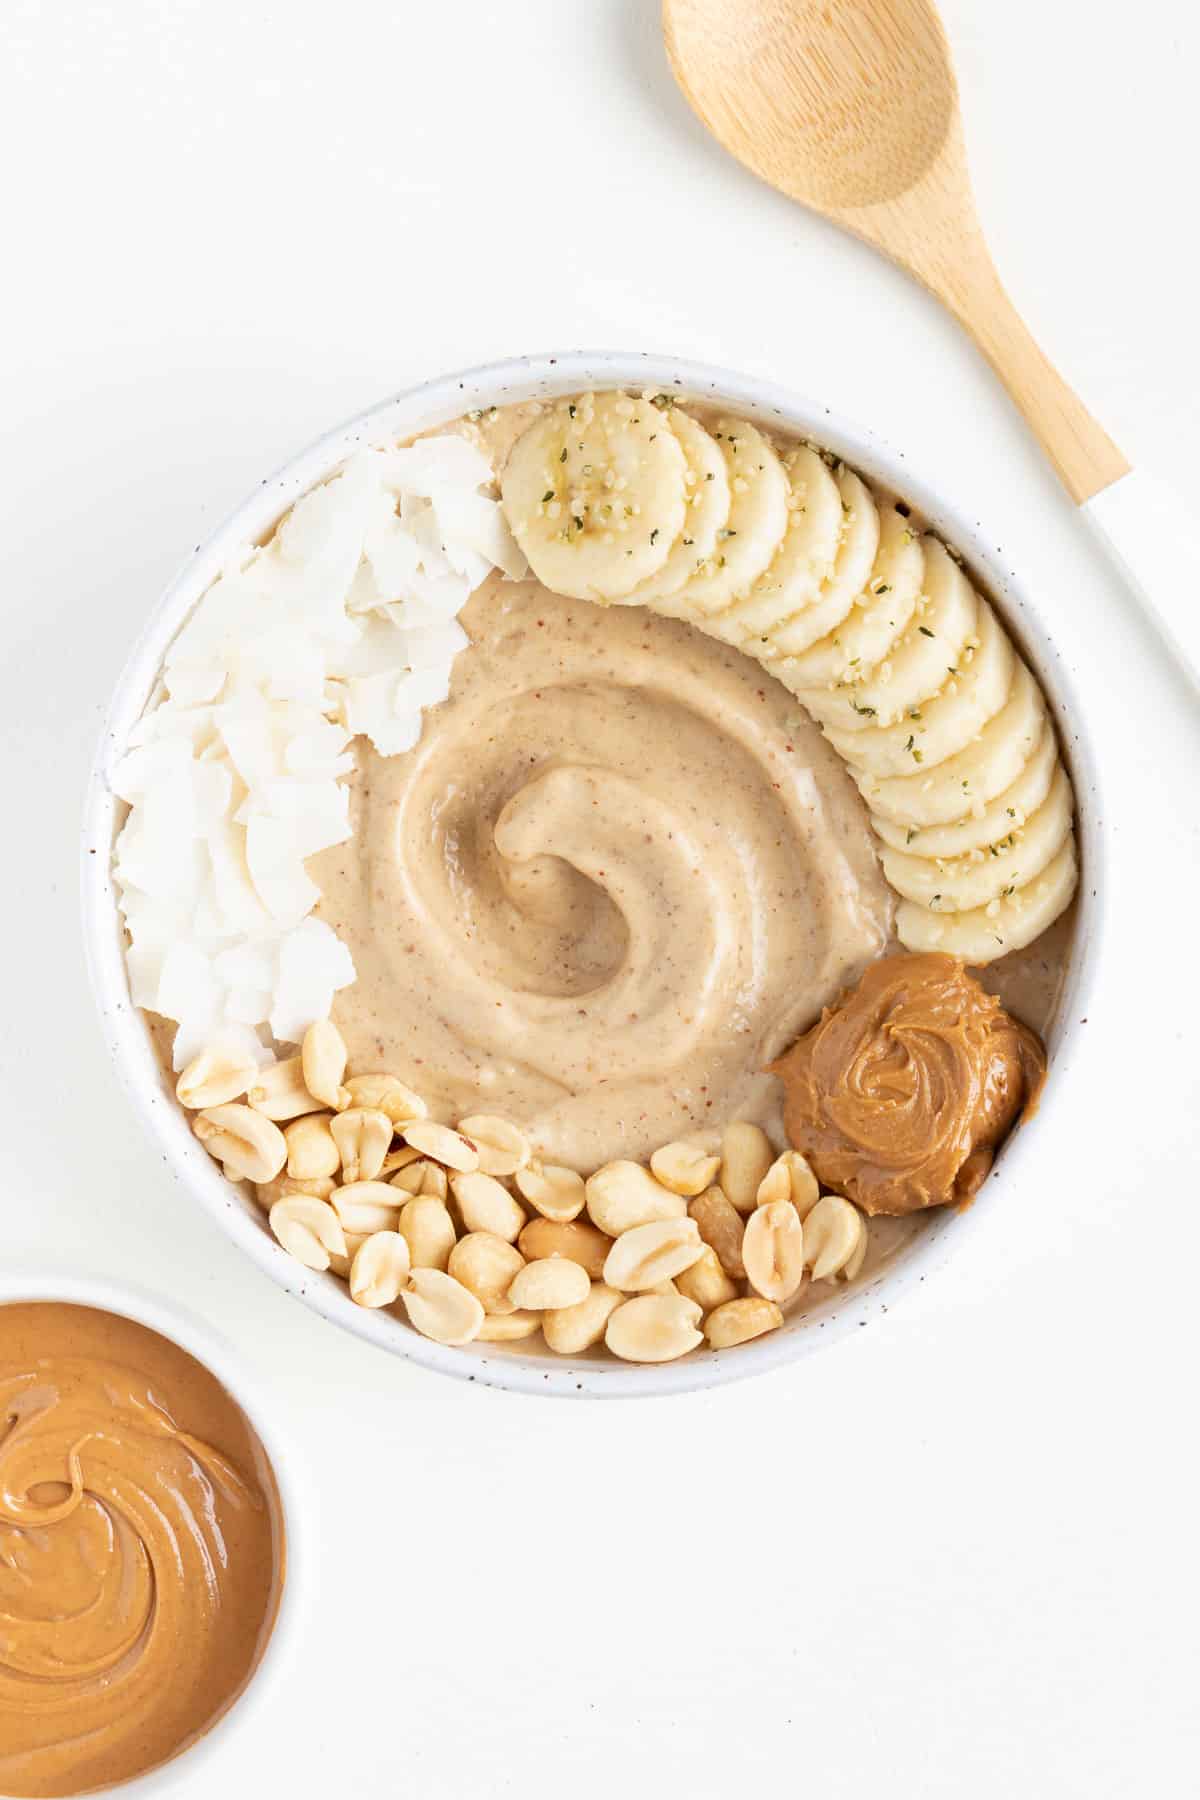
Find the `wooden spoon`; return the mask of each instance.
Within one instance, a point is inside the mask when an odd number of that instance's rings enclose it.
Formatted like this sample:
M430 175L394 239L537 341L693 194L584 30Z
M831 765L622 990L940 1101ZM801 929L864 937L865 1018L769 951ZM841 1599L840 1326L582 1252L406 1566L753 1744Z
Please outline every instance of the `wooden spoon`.
M968 178L957 89L944 32L930 0L663 0L664 37L672 70L689 104L727 150L766 182L877 247L923 282L968 330L1008 388L1072 497L1098 523L1128 576L1165 603L1182 578L1175 554L1192 555L1183 509L1139 474L1134 484L1128 461L1039 349L1000 283L982 235ZM1157 620L1200 671L1200 606L1177 604L1178 617ZM1172 554L1164 546L1164 534L1183 538L1183 551Z

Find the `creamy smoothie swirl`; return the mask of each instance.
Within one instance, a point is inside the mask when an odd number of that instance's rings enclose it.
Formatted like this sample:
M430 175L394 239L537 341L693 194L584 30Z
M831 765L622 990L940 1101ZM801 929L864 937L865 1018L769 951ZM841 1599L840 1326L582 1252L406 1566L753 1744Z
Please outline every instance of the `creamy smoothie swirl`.
M488 1108L519 1120L543 1154L584 1169L737 1116L778 1121L779 1085L761 1071L887 943L891 906L860 803L845 772L791 696L749 659L673 620L549 596L537 583L491 583L462 616L473 643L458 659L450 700L427 714L420 744L406 755L384 760L363 746L352 786L354 837L311 865L324 896L320 910L352 949L359 979L336 997L334 1015L358 1068L388 1067L411 1079L442 1118Z
M70 1795L125 1778L167 1759L213 1722L252 1672L273 1622L282 1570L282 1540L273 1480L243 1415L212 1377L181 1350L130 1321L72 1306L32 1305L0 1307L0 1791L16 1795Z

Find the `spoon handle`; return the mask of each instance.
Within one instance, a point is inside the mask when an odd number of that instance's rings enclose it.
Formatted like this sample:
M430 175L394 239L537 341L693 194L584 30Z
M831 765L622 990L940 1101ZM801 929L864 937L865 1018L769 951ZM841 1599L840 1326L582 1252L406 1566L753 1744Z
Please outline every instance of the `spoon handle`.
M1135 590L1172 653L1195 685L1200 686L1200 531L1191 512L1170 488L1144 469L1133 469L1094 495L1081 508L1129 584Z
M1130 471L1128 461L1044 354L1006 292L982 243L977 239L972 255L949 266L920 273L973 337L1009 391L1072 498L1080 505Z
M1200 681L1200 536L1180 500L1144 471L1136 471L1045 356L1006 293L980 238L975 240L974 254L954 268L923 269L921 275L968 330L1005 384L1071 496L1094 527L1171 654L1196 684Z

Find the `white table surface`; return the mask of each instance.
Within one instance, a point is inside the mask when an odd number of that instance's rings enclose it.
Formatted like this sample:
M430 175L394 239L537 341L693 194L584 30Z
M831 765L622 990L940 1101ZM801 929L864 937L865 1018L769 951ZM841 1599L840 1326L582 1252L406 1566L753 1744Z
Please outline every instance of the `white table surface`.
M0 78L0 153L6 173L2 446L5 846L0 1135L7 1259L121 1275L179 1297L240 1345L295 1439L321 1538L304 1646L290 1680L215 1765L179 1777L180 1794L419 1795L425 1800L790 1792L839 1797L1182 1796L1196 1792L1195 1285L1200 1252L1197 910L1200 735L1195 699L1158 653L982 362L929 299L866 251L759 186L705 139L664 70L653 0L363 0L266 6L243 0L8 0ZM1040 1168L936 1281L853 1340L766 1379L687 1399L609 1406L534 1401L455 1384L369 1350L281 1295L172 1186L107 1066L84 974L78 926L76 827L84 771L106 696L141 620L183 555L261 475L339 417L428 374L513 351L584 344L657 348L773 375L875 424L992 528L1070 646L1093 709L1111 829L1110 927L1082 1054L1058 1092ZM1185 0L1010 0L1001 8L947 0L979 199L997 258L1034 329L1129 454L1170 477L1193 504L1200 481L1195 193L1200 13Z

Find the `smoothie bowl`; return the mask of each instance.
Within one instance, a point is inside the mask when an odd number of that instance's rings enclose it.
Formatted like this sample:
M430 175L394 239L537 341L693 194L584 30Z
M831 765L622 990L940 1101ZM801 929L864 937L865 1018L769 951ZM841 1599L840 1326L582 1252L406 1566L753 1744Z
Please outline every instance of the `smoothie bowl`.
M685 1389L765 1369L862 1323L978 1226L1036 1154L1096 952L1098 811L1092 760L1066 670L1038 615L971 528L873 438L768 384L657 357L582 353L521 360L443 379L384 404L318 444L266 484L194 558L160 604L114 698L89 795L84 844L85 922L99 1003L118 1067L174 1170L264 1269L325 1315L397 1353L474 1380L544 1392L611 1394Z

